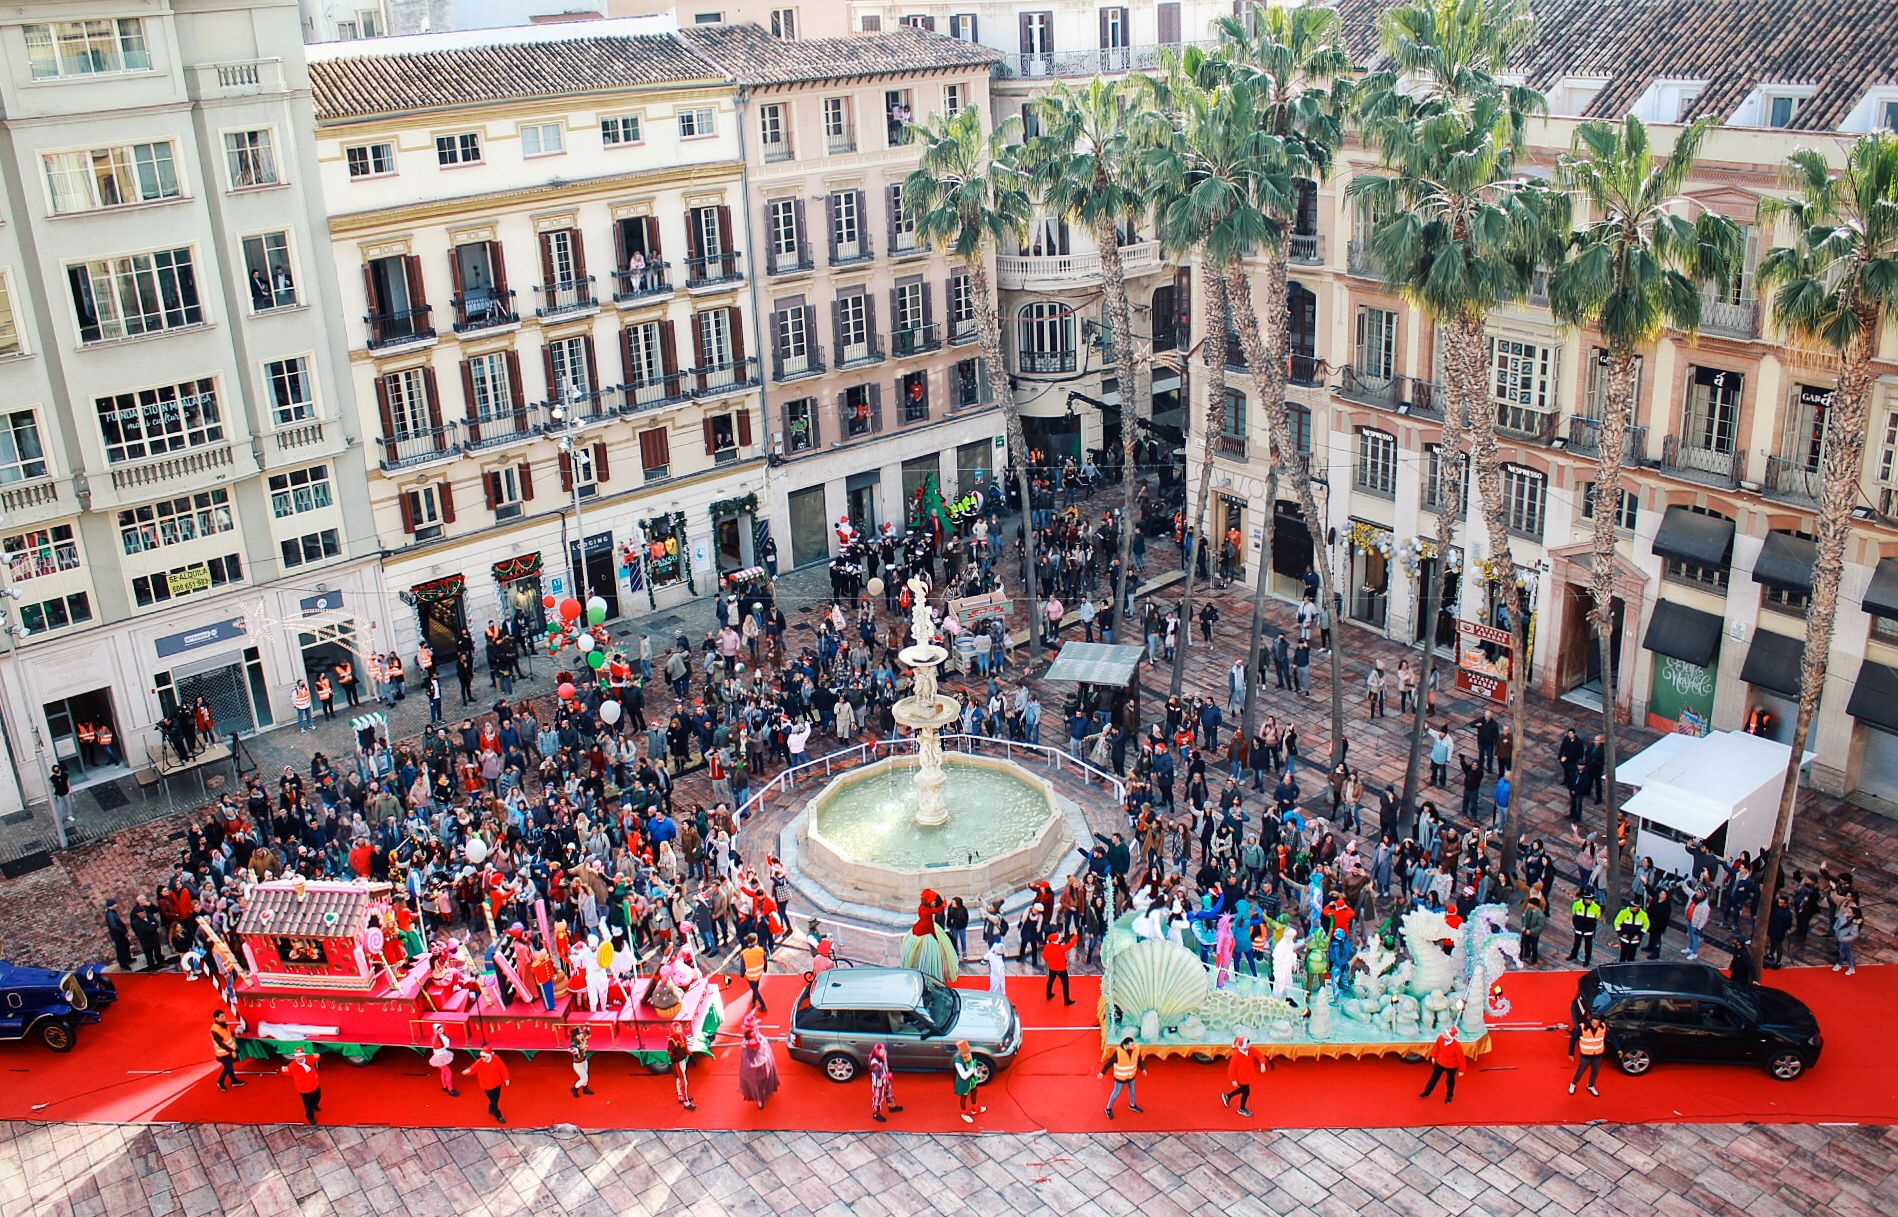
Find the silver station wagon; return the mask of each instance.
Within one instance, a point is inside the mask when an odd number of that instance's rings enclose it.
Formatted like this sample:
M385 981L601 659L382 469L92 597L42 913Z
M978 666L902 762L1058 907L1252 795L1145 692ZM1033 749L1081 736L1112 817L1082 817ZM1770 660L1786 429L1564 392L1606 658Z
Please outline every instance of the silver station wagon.
M833 1082L849 1082L867 1068L873 1044L884 1043L892 1070L902 1071L950 1070L958 1041L969 1041L983 1083L1011 1063L1022 1045L1020 1017L1006 997L977 990L955 989L910 968L833 968L818 975L800 996L789 1030L788 1048L791 1058L820 1066Z

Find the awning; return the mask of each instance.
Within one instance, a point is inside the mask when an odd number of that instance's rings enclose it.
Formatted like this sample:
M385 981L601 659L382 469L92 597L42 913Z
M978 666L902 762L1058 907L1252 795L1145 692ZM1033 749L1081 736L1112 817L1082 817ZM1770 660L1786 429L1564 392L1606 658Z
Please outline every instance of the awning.
M1868 660L1861 665L1847 709L1850 715L1866 723L1898 733L1898 670Z
M1779 589L1800 592L1810 592L1813 567L1816 559L1816 542L1788 532L1773 531L1768 533L1754 568L1753 577L1756 582Z
M1735 528L1733 521L1699 513L1682 506L1674 506L1667 509L1652 545L1653 551L1658 555L1709 568L1722 568L1728 564Z
M1665 600L1657 602L1642 644L1645 649L1680 659L1699 667L1708 667L1719 650L1722 619L1713 614L1690 608Z
M1045 676L1047 680L1125 687L1132 682L1145 655L1144 646L1072 642L1064 645Z
M1801 667L1804 645L1803 639L1761 630L1756 631L1742 669L1742 678L1745 682L1791 697L1799 696L1801 681Z
M1867 613L1892 619L1898 619L1898 558L1883 558L1876 564L1873 576L1862 600L1862 605Z

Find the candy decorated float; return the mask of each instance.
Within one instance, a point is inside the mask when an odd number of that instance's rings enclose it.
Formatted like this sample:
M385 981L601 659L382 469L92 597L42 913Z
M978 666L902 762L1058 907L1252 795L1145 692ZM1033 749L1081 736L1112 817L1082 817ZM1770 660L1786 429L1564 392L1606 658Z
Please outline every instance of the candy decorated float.
M725 1016L717 984L700 972L688 951L669 959L652 975L638 975L629 954L548 931L543 910L537 935L512 925L482 961L472 955L465 941L444 937L426 943L387 883L291 879L252 886L236 931L245 976L236 986L234 1008L241 1019L240 1048L251 1057L286 1055L299 1048L366 1062L382 1047L434 1048L439 1029L456 1049L522 1051L565 1050L583 1027L591 1051L629 1052L658 1072L668 1068L667 1043L673 1024L683 1024L692 1051L706 1053Z

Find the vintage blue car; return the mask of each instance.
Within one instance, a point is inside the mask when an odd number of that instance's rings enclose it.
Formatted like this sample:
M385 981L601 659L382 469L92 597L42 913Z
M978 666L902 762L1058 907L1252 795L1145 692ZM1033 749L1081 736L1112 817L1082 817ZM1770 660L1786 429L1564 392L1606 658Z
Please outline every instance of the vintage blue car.
M54 1052L69 1052L76 1042L79 1025L99 1021L102 1009L116 1001L119 995L103 964L88 964L66 973L0 961L0 1041L35 1039Z

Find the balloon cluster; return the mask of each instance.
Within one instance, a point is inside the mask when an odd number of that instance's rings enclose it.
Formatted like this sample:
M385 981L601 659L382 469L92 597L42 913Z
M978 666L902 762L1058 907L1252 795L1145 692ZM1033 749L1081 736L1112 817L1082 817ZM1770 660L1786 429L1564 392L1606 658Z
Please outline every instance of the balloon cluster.
M584 605L576 598L558 598L550 594L543 597L543 606L555 614L547 628L547 651L551 655L570 645L577 647L591 671L598 672L605 666L607 661L606 649L611 641L603 625L609 607L602 597L591 597Z

